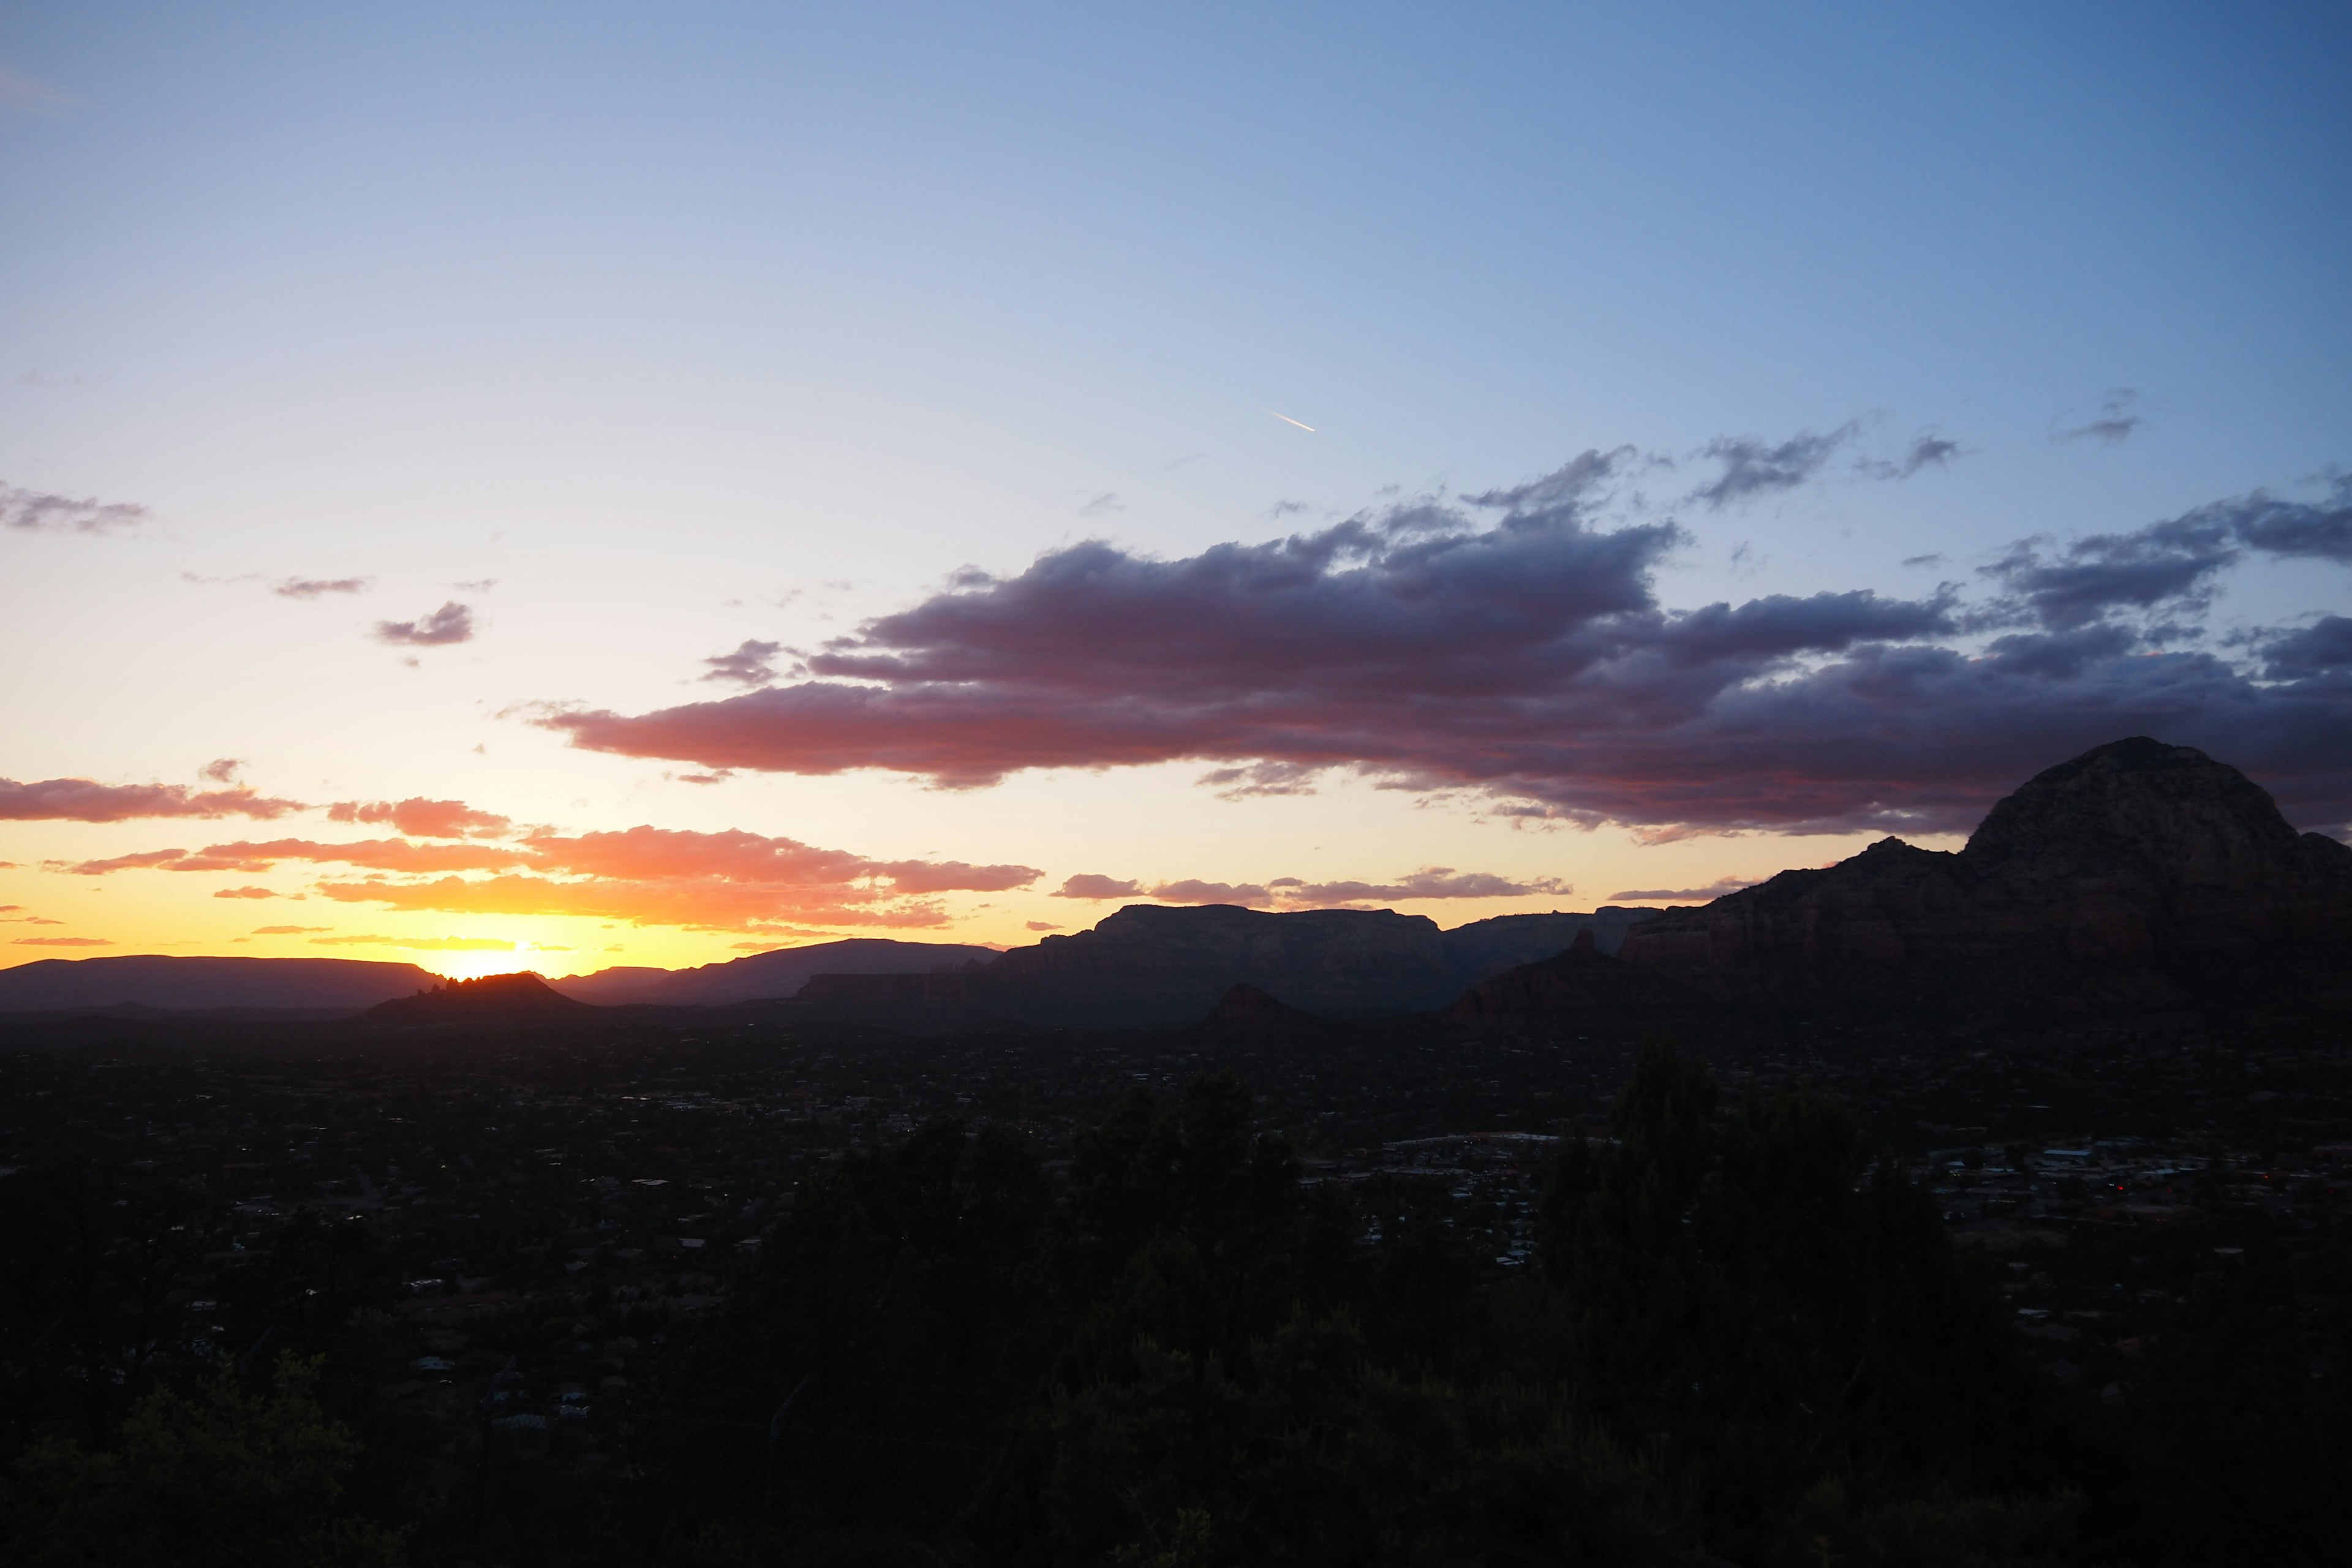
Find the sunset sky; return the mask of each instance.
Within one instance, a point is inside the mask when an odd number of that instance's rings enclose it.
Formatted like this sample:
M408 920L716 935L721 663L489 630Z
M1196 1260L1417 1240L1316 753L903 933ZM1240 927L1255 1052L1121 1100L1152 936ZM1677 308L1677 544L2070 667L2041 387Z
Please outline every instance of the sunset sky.
M1949 848L2007 787L2087 746L2137 732L2203 747L2270 787L2298 826L2347 834L2352 811L2352 11L2339 5L0 5L0 963L143 952L404 959L451 974L696 963L846 934L1013 945L1139 900L1399 908L1452 925L1503 912L1693 900L1894 834Z

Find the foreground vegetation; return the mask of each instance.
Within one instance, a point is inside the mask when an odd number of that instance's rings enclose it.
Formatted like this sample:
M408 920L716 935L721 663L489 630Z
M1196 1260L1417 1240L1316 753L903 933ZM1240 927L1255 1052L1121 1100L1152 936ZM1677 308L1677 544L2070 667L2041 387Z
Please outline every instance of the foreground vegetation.
M254 1361L143 1396L119 1426L34 1442L15 1460L5 1515L12 1560L88 1563L431 1562L1195 1563L2060 1563L2322 1560L2352 1468L2341 1384L2262 1246L2217 1251L2184 1226L2166 1243L2203 1256L2126 1387L2066 1389L2023 1355L1995 1258L1953 1247L1927 1193L1870 1148L1835 1100L1789 1092L1725 1103L1707 1071L1657 1044L1644 1049L1606 1125L1560 1142L1538 1195L1527 1258L1496 1255L1496 1217L1444 1175L1317 1180L1230 1075L1201 1075L1168 1101L1139 1089L1076 1137L1065 1169L1003 1126L936 1120L893 1144L850 1152L804 1182L717 1306L667 1334L652 1372L628 1392L615 1455L581 1453L567 1431L501 1428L486 1399L475 1461L434 1517L386 1521L365 1448L401 1441L397 1428L320 1408L306 1363ZM2317 1256L2339 1268L2344 1237L2327 1236Z

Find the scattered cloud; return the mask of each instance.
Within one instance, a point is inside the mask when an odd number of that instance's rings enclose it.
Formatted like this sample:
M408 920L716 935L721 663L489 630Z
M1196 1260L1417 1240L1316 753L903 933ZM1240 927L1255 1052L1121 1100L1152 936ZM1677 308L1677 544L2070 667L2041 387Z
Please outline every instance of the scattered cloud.
M1161 883L1150 889L1152 898L1167 902L1192 905L1218 904L1262 907L1275 901L1275 897L1266 886L1255 884L1234 884L1188 879Z
M1195 782L1201 786L1213 788L1221 798L1230 800L1268 796L1316 795L1316 782L1325 768L1269 760L1245 765L1209 770Z
M2352 480L2313 500L2255 491L2126 534L2021 542L1985 571L1983 599L1949 584L1917 598L1831 591L1670 609L1656 600L1655 572L1689 536L1669 521L1606 521L1636 465L1596 451L1526 485L1457 500L1405 500L1315 531L1163 561L1093 541L1049 551L1016 575L976 574L811 653L807 679L642 714L544 710L535 721L589 750L718 767L820 775L871 767L923 776L944 787L982 787L1016 770L1205 762L1226 788L1293 784L1316 769L1344 768L1392 788L1479 792L1569 822L1619 821L1655 837L1756 827L1795 832L1955 831L2048 760L2130 733L2158 733L2238 761L2304 822L2352 821L2352 683L2303 675L2295 643L2273 676L2200 647L2182 623L2232 563L2249 553L2352 563ZM1754 461L1786 476L1823 453L1826 436L1785 459L1768 450Z
M372 945L414 951L460 952L514 951L514 942L499 939L463 937L438 937L418 938L373 935L318 936L310 939L313 945Z
M1948 468L1952 459L1965 454L1958 443L1939 437L1931 432L1924 432L1915 437L1902 456L1894 459L1859 459L1855 467L1874 478L1893 480L1907 479L1928 467Z
M2109 446L2119 445L2130 437L2145 423L2144 416L2128 412L2138 400L2138 394L2132 388L2118 388L2110 391L2103 397L2098 416L2078 426L2061 428L2053 433L2053 439L2066 442L2092 439Z
M338 802L328 807L329 819L339 823L389 824L401 834L420 838L502 837L511 826L510 818L470 807L461 801L411 797L398 802Z
M411 873L499 869L529 864L530 857L519 850L467 844L415 844L400 838L333 843L299 839L221 843L195 851L168 848L72 863L52 862L49 868L82 875L102 875L130 869L161 869L180 872L268 872L284 861L344 864L364 868Z
M2084 536L2060 547L2045 537L2020 541L1981 572L2011 592L2010 609L2056 632L2089 626L2118 611L2151 612L2170 616L2195 616L2210 606L2219 577L2250 552L2283 559L2304 558L2352 565L2352 477L2337 477L2323 500L2299 502L2263 491L2205 506L2129 532Z
M225 785L233 785L245 764L240 759L224 757L213 760L198 770L199 777L208 782Z
M280 580L272 585L271 591L278 595L300 600L309 600L330 595L359 595L369 591L373 584L373 578L355 576L331 579L289 577Z
M1037 932L1049 932L1061 931L1066 929L1063 925L1054 922L1036 921L1024 921L1026 930Z
M475 629L471 608L454 601L446 603L422 619L414 621L378 621L373 635L377 641L394 646L435 647L464 643L473 637Z
M782 648L776 642L746 639L733 651L702 659L708 669L699 679L705 681L723 681L753 688L768 686L778 678L770 661Z
M642 827L572 836L541 829L497 845L471 842L415 843L403 837L331 843L296 839L222 843L196 850L164 848L73 863L52 861L50 869L96 876L135 870L264 873L288 862L347 866L379 875L319 885L314 891L331 900L460 914L582 914L606 920L725 930L768 929L783 921L804 928L941 925L950 917L935 900L940 892L1000 892L1030 885L1043 874L1034 867L929 859L879 859L740 831L708 833ZM504 822L450 802L400 803L448 808L495 823ZM445 829L464 826L464 817L446 815L432 825ZM219 897L269 896L258 889L222 890ZM496 873L475 880L457 873Z
M1695 455L1720 465L1717 479L1693 491L1690 499L1717 510L1731 503L1795 489L1812 479L1824 468L1837 450L1859 433L1860 422L1852 422L1826 433L1802 431L1775 445L1753 437L1719 437Z
M1137 881L1119 879L1099 874L1077 874L1066 879L1061 887L1049 896L1068 899L1090 900L1105 900L1142 896L1142 889Z
M1126 510L1124 503L1115 492L1104 491L1095 494L1077 509L1077 516L1089 519L1104 516Z
M261 900L278 898L284 896L271 889L257 886L248 886L240 888L216 889L212 895L215 899Z
M1611 903L1645 903L1709 901L1756 884L1752 880L1727 877L1704 887L1681 889L1622 889L1610 895Z
M65 820L99 823L152 818L215 819L236 816L268 821L309 807L297 801L259 795L255 790L242 786L213 791L192 791L184 786L159 784L109 785L84 779L59 778L26 784L0 778L0 820Z
M254 929L252 935L280 935L301 934L330 931L331 927L291 925L271 925Z
M21 945L73 948L117 945L110 939L77 936L57 936L53 937L26 937L12 939L12 945Z
M1279 878L1268 886L1281 888L1284 901L1296 904L1318 905L1380 900L1481 899L1543 894L1564 897L1572 891L1571 885L1549 877L1521 880L1482 872L1457 872L1449 867L1426 868L1395 882L1376 884L1359 881L1307 882Z
M31 490L0 481L0 525L16 531L105 534L135 529L152 520L149 508L142 505L124 502L103 502L91 498L77 498Z

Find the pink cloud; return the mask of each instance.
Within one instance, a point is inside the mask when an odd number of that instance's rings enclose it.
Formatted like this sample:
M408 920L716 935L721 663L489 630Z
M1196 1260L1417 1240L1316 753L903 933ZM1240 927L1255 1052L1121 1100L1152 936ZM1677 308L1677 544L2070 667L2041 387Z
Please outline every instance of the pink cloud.
M257 886L248 886L240 888L217 889L211 895L216 899L261 900L278 898L284 896L271 889Z
M412 797L397 802L337 802L327 809L330 820L345 823L389 824L407 837L444 838L503 836L512 825L508 817L473 808L459 801Z
M268 820L308 808L297 801L263 796L247 786L199 792L180 785L152 784L109 785L84 779L62 778L29 783L0 779L0 820L65 820L87 822L111 822L149 818L215 819L233 816Z
M1074 900L1102 900L1142 896L1142 889L1137 881L1114 879L1105 875L1087 873L1070 876L1051 896Z
M2254 493L2137 531L2012 552L1969 600L1952 584L1919 599L1834 590L1673 610L1658 602L1653 574L1687 536L1671 522L1605 522L1630 464L1624 454L1591 454L1516 489L1371 512L1323 531L1160 562L1096 541L1054 550L1011 577L978 575L809 655L806 679L641 714L562 710L537 720L587 749L723 768L820 774L874 767L974 788L1024 768L1088 768L1197 760L1219 764L1204 782L1237 794L1297 793L1328 767L1418 790L1473 789L1519 813L1668 831L1965 829L1993 798L2051 760L2126 734L2156 733L2231 758L2309 821L2352 821L2352 667L2333 641L2281 636L2273 674L2196 644L2179 630L2222 573L2250 555L2352 561L2352 480L2318 502ZM1830 437L1801 437L1787 452L1756 443L1747 489L1813 472Z
M75 948L116 945L111 940L79 936L58 936L54 937L25 937L13 939L12 945L17 945Z
M459 644L471 639L475 630L471 608L462 604L449 601L427 616L414 621L383 621L377 623L373 635L375 640L394 646L432 647Z

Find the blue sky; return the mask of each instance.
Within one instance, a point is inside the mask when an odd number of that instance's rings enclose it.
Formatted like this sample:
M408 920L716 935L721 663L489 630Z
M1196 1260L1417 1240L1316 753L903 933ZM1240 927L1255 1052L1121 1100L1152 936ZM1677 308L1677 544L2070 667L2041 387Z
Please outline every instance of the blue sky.
M1330 778L1316 799L1218 799L1183 762L1026 773L975 795L889 770L817 777L755 768L706 788L661 778L709 758L609 760L514 717L533 702L642 713L704 697L702 660L752 639L803 648L938 594L966 563L1003 576L1088 538L1166 561L1318 527L1402 498L1493 490L1624 444L1644 455L1611 515L1683 530L1652 565L1662 606L1853 590L1919 599L2028 537L2123 533L2260 489L2315 503L2352 449L2352 13L2331 6L1633 7L134 6L0 6L0 191L16 219L0 248L0 484L149 509L137 529L7 536L10 683L0 777L177 780L226 755L278 795L447 796L573 833L646 824L1039 868L1034 897L1076 872L1253 885L1302 869L1276 858L1330 821L1351 877L1378 883L1436 863L1580 890L1702 884L1822 857L1821 842L1525 832L1463 796ZM2175 647L2250 648L2352 600L2339 560L2243 551ZM1691 501L1718 438L1849 431L1805 480L1719 508ZM0 900L47 909L60 876L24 867L151 845L152 826L25 825ZM463 646L397 653L367 631L463 599L481 630ZM1058 909L977 891L940 934L1010 941ZM229 942L183 889L105 942ZM367 593L280 604L246 577L366 578ZM1870 478L1925 435L1958 449L1902 480ZM1559 901L1548 891L1428 910L1445 921ZM1141 815L1158 839L1111 865Z

